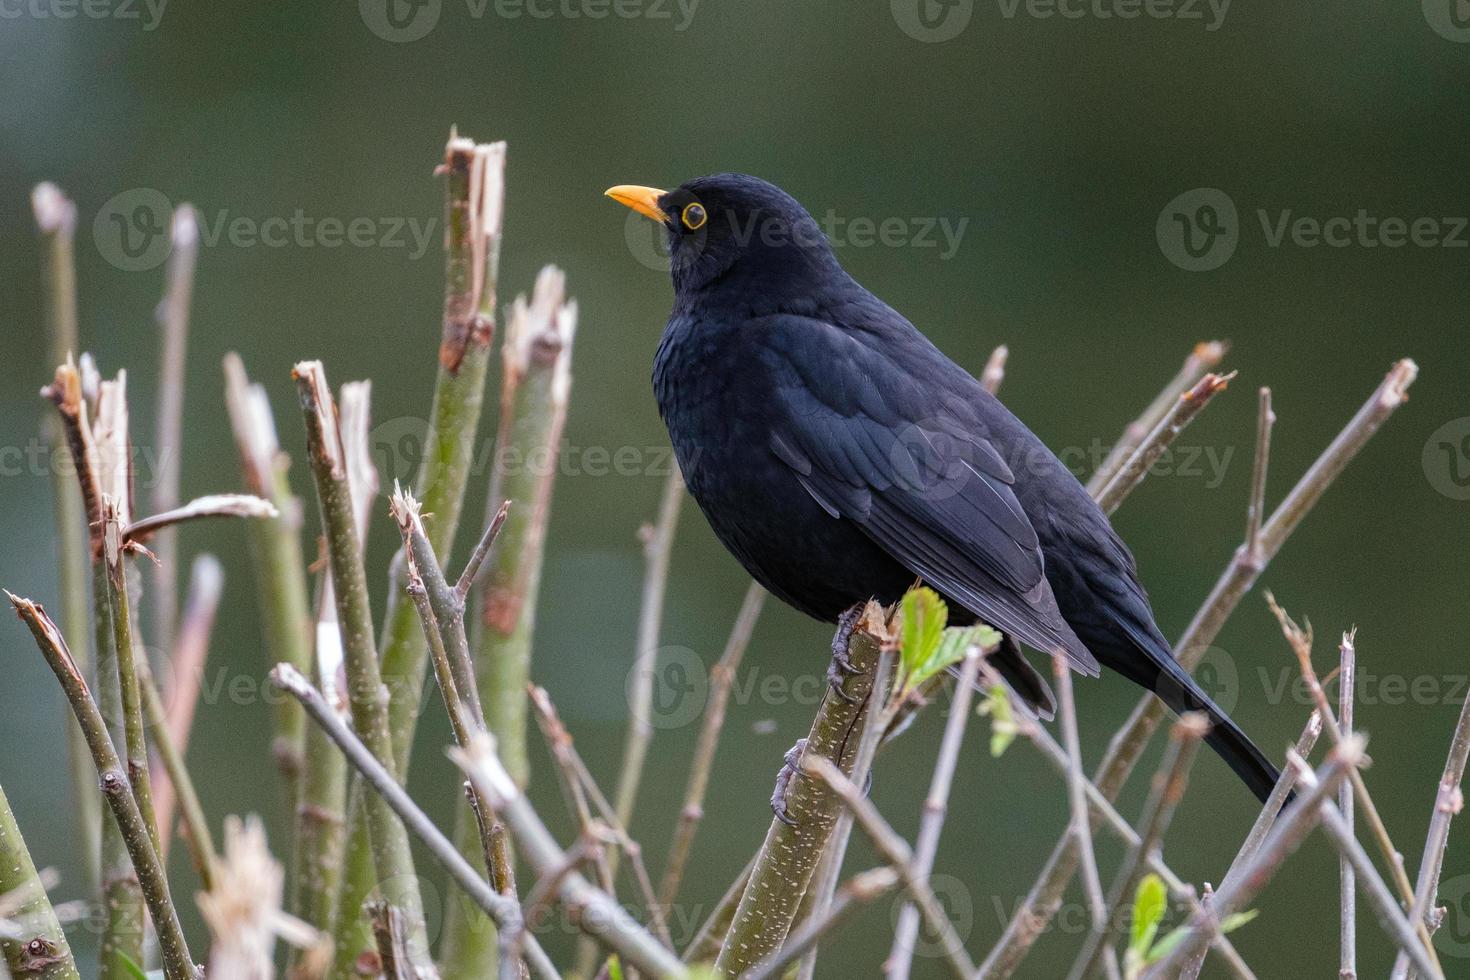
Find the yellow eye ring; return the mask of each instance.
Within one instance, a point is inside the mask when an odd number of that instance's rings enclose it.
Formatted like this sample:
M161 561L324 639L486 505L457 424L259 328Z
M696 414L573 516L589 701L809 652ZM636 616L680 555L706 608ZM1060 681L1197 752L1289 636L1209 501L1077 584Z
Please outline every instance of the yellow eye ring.
M685 206L681 213L681 222L689 231L697 230L706 224L708 216L704 207L696 202Z

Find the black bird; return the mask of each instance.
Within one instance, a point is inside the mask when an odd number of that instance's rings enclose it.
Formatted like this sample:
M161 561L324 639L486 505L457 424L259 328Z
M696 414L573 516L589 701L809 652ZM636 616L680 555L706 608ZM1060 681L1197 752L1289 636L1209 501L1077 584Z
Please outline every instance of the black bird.
M722 542L761 585L798 610L830 623L870 597L889 604L920 578L945 596L955 614L965 610L1001 631L1009 640L991 660L1021 697L1048 718L1054 705L1045 681L1020 655L1018 644L1066 656L1075 670L1096 677L1102 664L1156 694L1174 711L1202 711L1212 722L1207 741L1263 801L1276 781L1277 770L1176 661L1157 625L1128 548L1076 478L1023 423L905 319L843 271L818 224L795 199L770 183L746 175L721 174L694 179L671 191L622 184L606 194L666 227L675 302L653 363L654 392L689 490Z

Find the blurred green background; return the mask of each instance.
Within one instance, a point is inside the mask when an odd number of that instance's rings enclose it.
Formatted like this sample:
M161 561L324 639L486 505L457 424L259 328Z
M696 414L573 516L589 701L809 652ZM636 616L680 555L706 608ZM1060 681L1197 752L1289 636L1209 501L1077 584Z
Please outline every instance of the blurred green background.
M1112 440L1202 338L1229 338L1239 379L1180 440L1195 457L1148 481L1117 515L1168 635L1180 632L1236 546L1244 525L1257 385L1271 385L1279 417L1268 496L1276 502L1401 355L1423 368L1409 402L1351 466L1238 609L1211 659L1214 689L1234 692L1234 717L1273 754L1295 737L1308 712L1290 657L1260 594L1265 587L1318 627L1321 667L1342 627L1359 626L1360 726L1372 735L1370 784L1413 873L1470 664L1464 640L1470 537L1470 338L1466 321L1470 42L1450 17L1451 3L1197 7L1198 17L1036 16L1048 8L924 0L938 33L925 33L915 3L670 2L401 5L412 41L388 24L381 0L325 4L222 3L70 7L62 0L3 0L0 25L0 277L5 285L0 442L5 447L0 585L50 601L56 595L50 479L16 455L35 438L48 376L29 189L50 178L76 199L82 336L104 370L129 369L135 443L151 449L161 269L123 269L109 215L155 196L197 204L206 220L190 348L183 478L185 496L239 487L220 394L220 356L234 349L271 392L284 442L298 456L302 439L288 369L297 358L322 357L334 382L372 377L375 421L389 434L427 414L439 325L442 186L431 176L448 130L510 143L502 300L528 288L542 263L561 264L581 308L565 471L556 488L534 664L596 772L610 785L620 753L642 565L636 531L656 510L661 475L590 475L575 464L585 447L635 447L650 464L665 441L647 378L671 289L603 188L622 181L670 186L706 171L745 170L782 184L819 216L904 222L887 244L840 231L838 252L849 270L977 372L996 343L1012 348L1004 400L1057 450ZM679 916L698 922L759 842L780 754L810 723L812 682L824 670L829 628L768 605L742 672ZM939 858L948 902L977 957L990 945L1066 822L1064 785L1025 743L992 760L977 726L964 758ZM1 639L0 776L38 861L61 869L63 898L81 894L61 740L62 700L23 628L13 623ZM1325 976L1336 968L1336 859L1315 838L1266 893L1236 944L1262 977ZM200 707L190 754L210 816L260 811L280 849L287 821L268 756L269 712L257 694L231 698L227 684ZM719 654L746 580L691 506L677 536L663 641L711 663ZM1167 859L1189 880L1218 881L1255 812L1252 800L1214 756L1206 756L1168 840ZM207 684L231 677L258 691L266 666L241 528L213 524L184 531L181 553L216 552L229 577ZM1223 190L1237 209L1234 252L1213 270L1185 271L1155 227L1166 204L1197 187ZM660 729L634 827L659 873L698 722ZM1274 243L1261 222L1357 215L1434 220L1441 246ZM873 796L904 833L914 831L942 716L934 711L881 759ZM427 244L330 245L311 233L272 246L227 232L300 213L307 222L433 223ZM1470 948L1470 831L1453 833L1442 895L1452 909L1439 941L1449 975L1464 975ZM879 903L821 957L822 976L874 975L888 945L890 904ZM1083 743L1092 762L1136 698L1132 686L1108 676L1079 686ZM421 727L412 791L438 817L450 814L453 776L439 753L448 729L434 709ZM1087 918L1070 905L1020 975L1056 977L1069 965ZM1389 949L1365 909L1360 934L1362 976L1384 975ZM373 581L382 582L393 534L384 498L370 540ZM567 833L558 791L541 757L533 796ZM962 229L956 248L922 242L925 221ZM484 507L484 468L470 490L464 540ZM1137 813L1147 779L1133 779L1122 812ZM195 888L181 851L175 854L178 891ZM1106 880L1118 850L1108 841L1101 853Z

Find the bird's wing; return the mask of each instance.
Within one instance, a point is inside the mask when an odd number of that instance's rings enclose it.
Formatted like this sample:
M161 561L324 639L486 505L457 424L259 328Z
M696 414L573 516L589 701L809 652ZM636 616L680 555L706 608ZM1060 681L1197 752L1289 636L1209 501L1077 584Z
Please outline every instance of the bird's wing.
M1074 669L1096 676L1099 664L1062 618L1044 573L1043 556L1034 530L1013 491L1014 475L977 420L971 392L954 390L960 376L979 386L958 368L946 362L942 376L916 377L855 334L816 319L784 315L756 321L763 327L752 332L752 348L767 362L773 382L771 404L762 408L772 420L769 448L789 468L807 491L833 518L851 520L904 566L992 626L1043 652L1065 652Z

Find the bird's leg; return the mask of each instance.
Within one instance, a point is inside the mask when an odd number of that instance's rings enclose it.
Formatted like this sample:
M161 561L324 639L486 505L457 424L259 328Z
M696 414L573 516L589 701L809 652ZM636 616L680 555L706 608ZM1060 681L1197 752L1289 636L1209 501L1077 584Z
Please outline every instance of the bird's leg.
M796 821L789 817L786 807L786 797L792 778L801 775L799 763L807 742L807 738L801 738L784 754L782 766L778 773L770 803L772 812L776 819L787 826L795 826Z
M857 603L839 616L837 623L837 629L832 642L832 654L827 673L827 680L834 693L849 704L856 703L858 699L847 694L844 685L847 678L858 672L857 668L852 666L849 654L849 647L852 633L864 610L866 603Z

